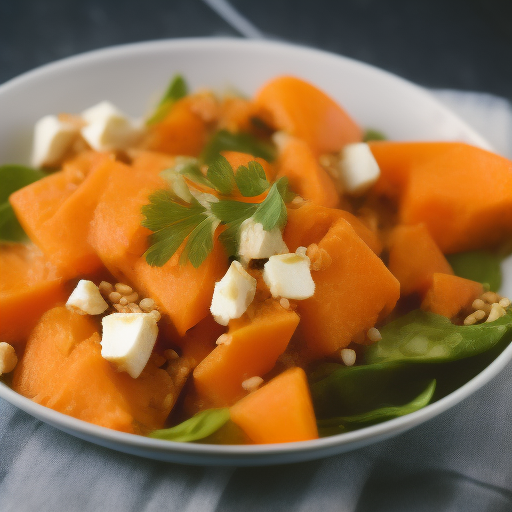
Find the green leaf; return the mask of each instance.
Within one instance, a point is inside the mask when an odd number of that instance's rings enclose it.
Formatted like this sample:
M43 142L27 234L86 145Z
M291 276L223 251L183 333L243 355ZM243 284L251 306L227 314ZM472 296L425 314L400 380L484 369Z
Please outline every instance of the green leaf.
M198 185L202 185L210 188L214 188L211 182L205 177L201 171L198 160L194 158L190 157L177 157L176 162L174 169L186 178L192 182Z
M387 140L386 136L383 132L373 129L370 128L365 131L363 135L363 140L364 142L375 141Z
M205 147L200 159L208 165L217 160L222 151L235 151L250 154L256 157L260 157L270 162L274 160L276 156L276 149L272 144L262 141L247 133L233 133L226 130L218 130L212 137Z
M175 202L173 195L167 190L160 190L149 196L150 203L142 207L141 211L145 218L142 222L143 226L154 232L149 238L150 245L144 256L149 264L153 266L163 266L179 248L184 241L206 218L206 209L194 199L187 206ZM192 252L189 245L187 255Z
M211 211L220 221L225 223L242 222L252 216L258 208L259 204L241 202L230 200L222 200L211 204Z
M209 165L206 177L217 191L224 195L228 195L232 192L235 179L232 167L224 156L220 156L216 161Z
M196 269L200 266L211 252L213 250L214 242L214 232L219 222L214 218L210 216L205 216L203 220L198 224L196 226L190 234L186 244L180 257L180 264L184 265L188 260Z
M24 241L26 236L9 202L9 196L14 192L46 176L46 172L18 165L5 165L0 167L0 240L14 242Z
M174 76L160 101L158 104L154 114L147 120L147 124L150 125L161 121L168 113L176 101L184 97L188 94L188 87L184 79L181 75L178 74Z
M237 186L241 193L245 197L252 197L257 196L265 192L270 186L269 182L267 180L263 167L257 161L250 161L247 165L238 167L235 176Z
M473 356L489 350L497 344L507 332L512 331L512 310L504 316L492 322L466 326L455 325L442 315L416 310L388 324L380 330L382 337L381 341L367 348L365 359L369 363L396 362L440 362L453 361Z
M276 227L282 228L286 224L287 218L287 210L281 194L279 191L284 179L284 177L274 183L264 201L262 202L253 216L255 222L261 223L265 231L270 231Z
M222 408L218 409L208 409L197 414L191 418L171 428L167 429L157 430L150 433L149 437L166 440L180 442L189 442L203 439L211 435L217 431L229 421L230 417L229 408Z
M428 405L432 399L436 386L436 381L434 378L420 394L404 405L389 405L381 407L362 413L349 416L341 416L320 420L318 422L320 434L326 434L331 435L369 424L373 424L409 414L421 409Z
M501 286L502 280L501 264L502 258L498 255L485 251L470 251L466 252L453 254L446 256L449 262L457 276L476 281L489 286L491 291L498 291Z

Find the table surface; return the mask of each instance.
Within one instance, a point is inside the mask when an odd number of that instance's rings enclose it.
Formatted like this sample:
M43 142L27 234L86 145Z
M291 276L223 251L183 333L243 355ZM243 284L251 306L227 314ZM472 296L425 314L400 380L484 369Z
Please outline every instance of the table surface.
M266 468L200 468L161 463L121 454L79 440L51 428L0 399L0 512L168 512L282 511L413 512L510 512L512 508L512 408L510 401L512 370L510 364L499 376L472 397L441 416L397 438L344 455L314 462ZM231 2L254 26L236 20L230 24L207 5L223 6L223 0L84 0L77 2L66 0L0 0L0 83L47 62L105 46L147 40L181 37L261 35L322 48L373 64L430 88L485 92L512 100L512 32L509 27L512 16L511 0L435 0L416 2L405 0L290 0L249 2L237 0ZM501 153L512 156L512 107L504 99L446 91L436 94L484 134Z
M407 0L288 0L251 2L240 0L232 0L232 4L261 31L264 36L313 46L345 55L383 68L422 85L437 88L448 88L486 92L512 99L512 31L509 26L512 19L512 3L508 0L434 0L413 2ZM206 4L222 4L225 0L84 0L79 2L64 0L0 0L0 83L37 66L78 53L111 45L155 39L220 35L241 36L239 32Z

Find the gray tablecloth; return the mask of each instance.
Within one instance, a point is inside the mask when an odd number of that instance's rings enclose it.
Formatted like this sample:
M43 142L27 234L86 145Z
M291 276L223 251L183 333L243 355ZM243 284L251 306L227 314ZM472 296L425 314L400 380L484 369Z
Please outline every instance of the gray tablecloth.
M474 395L444 414L398 437L346 454L307 463L259 468L203 468L156 462L118 453L72 437L36 420L0 399L0 512L132 512L284 511L411 512L512 512L512 365L509 365L499 376ZM449 91L435 91L436 95L488 138L498 152L512 157L512 109L509 103L493 96Z

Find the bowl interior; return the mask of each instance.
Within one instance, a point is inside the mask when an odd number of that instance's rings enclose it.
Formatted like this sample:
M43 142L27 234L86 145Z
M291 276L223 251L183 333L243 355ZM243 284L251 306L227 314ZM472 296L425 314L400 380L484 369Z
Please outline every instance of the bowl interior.
M35 121L46 114L64 112L77 113L103 100L109 100L131 115L142 116L151 111L173 74L182 73L192 88L207 87L220 91L233 88L251 96L266 80L278 75L289 74L299 76L319 86L339 102L362 126L380 129L394 140L457 140L488 148L486 141L421 88L379 69L329 53L280 43L231 39L190 39L153 42L122 46L89 53L54 63L21 76L0 87L0 147L1 163L28 163L30 159L31 134ZM34 416L74 435L115 449L157 459L187 463L247 465L290 462L315 458L342 452L392 436L439 414L476 390L500 371L512 359L512 346L509 346L488 368L457 391L422 410L410 415L357 431L309 442L262 446L219 446L173 443L120 433L86 423L42 407L16 394L0 382L0 396ZM512 295L512 260L505 263L505 294Z

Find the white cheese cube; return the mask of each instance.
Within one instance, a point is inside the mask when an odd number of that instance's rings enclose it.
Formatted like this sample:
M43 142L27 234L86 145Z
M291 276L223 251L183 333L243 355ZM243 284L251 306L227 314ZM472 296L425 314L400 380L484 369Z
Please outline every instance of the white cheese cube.
M289 252L287 246L283 240L281 230L277 227L269 231L265 231L262 224L255 222L251 217L241 224L240 233L239 255L243 264L247 264L252 259L259 259L268 258L274 255Z
M79 133L78 128L69 123L60 121L56 116L49 115L40 119L35 125L32 159L32 163L35 167L50 166L58 166L61 162L66 153L77 138Z
M314 295L315 288L315 284L311 276L310 267L310 260L304 253L289 253L280 255L271 256L268 261L264 266L263 279L268 286L273 297L280 297L299 300L306 299Z
M102 347L101 354L103 358L114 364L119 371L127 372L131 377L136 378L141 374L151 355L158 335L158 328L156 318L150 313L114 313L102 319L103 330L101 343Z
M83 137L92 148L98 151L105 151L125 149L137 142L142 133L142 130L138 123L129 118L113 105L110 102L104 101L82 112L82 118L87 124L82 128L81 133Z
M239 318L247 309L254 298L256 290L256 280L246 272L239 262L233 261L223 278L215 284L210 310L216 322L222 325L227 325L230 319Z
M86 280L80 280L68 299L66 303L66 307L83 315L87 314L92 315L96 315L104 313L108 308L108 304L103 298L97 286L93 282Z
M339 165L340 177L344 186L344 190L349 194L354 195L361 195L371 188L380 176L380 169L367 143L355 143L346 145L341 152L341 157Z

